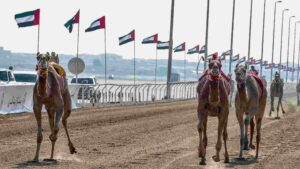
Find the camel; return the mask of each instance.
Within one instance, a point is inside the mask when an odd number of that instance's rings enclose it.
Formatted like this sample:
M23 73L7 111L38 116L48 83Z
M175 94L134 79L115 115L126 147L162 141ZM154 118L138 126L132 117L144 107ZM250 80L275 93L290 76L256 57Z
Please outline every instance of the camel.
M279 110L280 106L281 107L282 113L285 114L285 112L282 105L283 90L284 84L283 80L280 77L280 75L277 71L275 74L275 77L271 84L270 89L271 104L270 113L269 111L269 116L271 116L273 111L274 111L274 97L278 97L277 111L277 115L276 119L277 119L281 118L278 116Z
M69 149L71 154L77 153L69 136L67 125L67 119L71 113L71 99L70 94L68 88L67 80L64 74L58 74L52 65L55 65L55 67L59 68L58 64L53 63L49 63L50 55L49 53L43 54L37 53L37 65L38 79L34 87L33 94L33 108L35 117L37 121L37 142L36 153L34 158L32 162L39 162L39 157L40 149L43 138L42 131L42 115L41 111L44 104L48 114L51 133L49 137L52 143L52 146L50 159L44 159L53 162L57 161L53 159L55 143L57 139L57 135L59 130L60 120L62 116L62 123L65 129L68 140ZM61 68L63 70L62 66Z
M198 97L198 107L197 111L198 119L198 127L197 125L199 136L199 146L198 150L199 162L200 165L206 165L206 159L207 133L207 120L208 116L217 117L218 119L218 134L216 148L216 155L212 157L215 162L220 162L220 152L222 145L221 138L222 134L225 148L225 163L229 163L229 156L227 150L227 141L228 137L227 132L227 127L229 111L229 103L228 96L230 92L230 86L229 79L221 70L220 61L216 60L211 60L209 66L209 70L205 71L203 75L200 77L199 82L197 87Z
M243 159L242 154L242 150L249 150L249 147L255 150L255 146L252 143L253 136L255 123L254 122L254 118L255 116L257 134L256 139L256 158L258 158L259 149L259 145L261 138L261 127L267 100L267 91L261 79L257 76L256 72L248 71L247 65L241 65L237 64L235 71L237 86L237 91L235 99L236 116L239 123L240 129L240 148L239 159ZM248 128L250 122L250 143L248 146Z
M299 106L300 104L299 94L300 92L300 80L299 80L296 87L297 99L297 106Z

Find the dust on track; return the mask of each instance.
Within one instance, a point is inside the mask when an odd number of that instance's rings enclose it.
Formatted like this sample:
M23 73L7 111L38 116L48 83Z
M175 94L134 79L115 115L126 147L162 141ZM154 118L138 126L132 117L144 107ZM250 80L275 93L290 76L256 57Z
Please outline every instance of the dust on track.
M69 119L69 129L72 140L77 149L78 154L74 155L69 154L66 136L64 131L61 127L56 145L55 156L59 164L53 165L27 166L22 163L32 159L34 155L36 143L36 122L33 114L29 113L20 115L6 116L0 116L0 168L33 168L91 168L95 169L112 168L136 168L140 169L161 168L165 169L178 168L256 168L299 168L300 146L300 112L290 113L280 120L275 120L268 118L263 118L262 137L260 152L260 156L258 160L254 160L255 150L248 151L244 153L247 160L243 162L234 159L238 156L239 144L239 127L236 119L234 110L231 111L229 116L228 133L229 136L228 147L231 162L225 165L222 161L216 164L211 158L215 152L217 122L217 118L209 118L208 123L208 131L207 166L199 166L197 156L198 134L196 129L197 121L196 112L197 100L167 103L162 103L146 105L139 105L86 109L81 109L74 111ZM48 138L49 134L49 126L46 114L43 115L44 140L42 144L41 155L41 159L50 157L51 143ZM220 160L225 160L222 155ZM223 145L221 153L223 153Z

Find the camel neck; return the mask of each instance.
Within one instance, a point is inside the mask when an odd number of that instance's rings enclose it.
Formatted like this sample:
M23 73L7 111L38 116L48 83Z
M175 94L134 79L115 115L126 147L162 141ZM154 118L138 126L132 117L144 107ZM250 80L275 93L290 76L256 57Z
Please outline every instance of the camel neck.
M37 87L39 96L44 97L48 96L47 95L47 78L48 77L44 78L40 76L38 78L38 83Z

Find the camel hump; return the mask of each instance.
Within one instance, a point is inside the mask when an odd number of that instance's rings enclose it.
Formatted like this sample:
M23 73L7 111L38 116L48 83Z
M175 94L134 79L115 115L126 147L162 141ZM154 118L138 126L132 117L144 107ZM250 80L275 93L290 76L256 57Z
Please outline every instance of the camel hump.
M265 86L263 80L255 73L257 72L250 71L248 74L249 76L254 78L258 85L261 90L260 91L260 98L262 98L264 94L264 92Z
M52 66L59 75L64 77L66 74L64 68L58 64L54 62L52 62L48 63Z

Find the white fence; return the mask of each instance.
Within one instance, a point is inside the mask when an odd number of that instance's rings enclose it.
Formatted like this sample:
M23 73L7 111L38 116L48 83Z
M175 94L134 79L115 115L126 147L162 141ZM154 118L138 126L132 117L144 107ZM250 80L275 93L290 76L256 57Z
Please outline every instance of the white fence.
M132 85L110 84L104 85L82 85L76 90L78 91L77 104L80 107L98 106L110 104L134 104L143 103L156 102L167 101L166 96L167 84L142 84ZM194 81L190 82L185 82L171 83L170 88L171 86L171 96L170 100L196 99L197 95L196 88L198 83Z
M167 84L139 84L135 85L109 84L105 85L101 84L97 85L69 85L69 89L71 94L72 100L73 108L82 107L88 107L109 105L116 104L143 104L155 102L161 102L179 100L195 99L197 96L196 88L198 83L199 82L195 81L190 82L180 82L171 84L171 98L167 101L166 96ZM0 86L0 114L5 114L25 112L32 112L32 101L33 89L34 85L19 84L21 85L12 85ZM286 96L296 96L296 83L286 83L284 88L284 92ZM269 85L268 90L269 92Z

